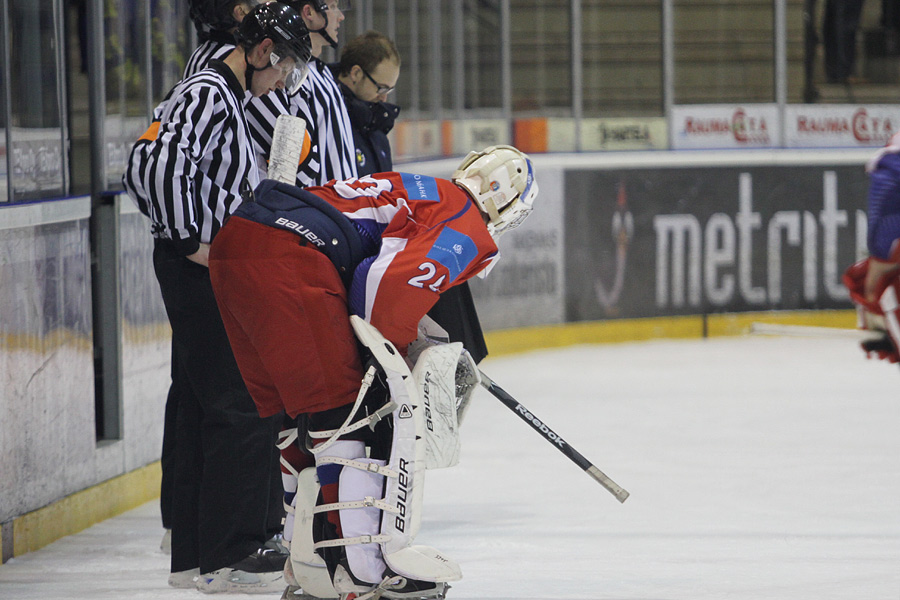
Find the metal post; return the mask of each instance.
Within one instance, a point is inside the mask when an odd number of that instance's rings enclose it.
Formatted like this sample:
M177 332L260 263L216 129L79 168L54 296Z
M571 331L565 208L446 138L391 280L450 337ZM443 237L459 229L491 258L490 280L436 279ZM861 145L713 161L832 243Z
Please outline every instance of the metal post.
M420 72L419 33L419 19L418 0L411 0L409 12L410 23L409 27L410 41L410 76L409 81L416 82L421 81ZM410 108L417 119L422 117L418 114L421 108L420 97L420 86L414 84L411 88Z
M365 4L365 30L370 30L374 28L374 0L368 0Z
M784 147L785 143L787 92L787 44L786 39L787 35L786 18L786 0L774 0L773 7L774 14L773 18L774 40L775 79L774 83L775 91L775 99L778 106L778 110L780 125L778 133L778 147Z
M88 0L88 59L91 174L91 266L93 305L93 332L96 426L97 440L121 439L123 432L121 378L121 307L119 291L119 240L117 195L108 193L104 124L106 112L105 90L104 19L104 0Z
M66 87L66 76L67 72L64 49L65 45L61 43L56 45L56 70L57 108L60 118L61 180L63 194L69 193L69 185L70 179L69 168L68 117ZM54 33L55 39L60 40L64 39L64 28L63 24L64 14L61 0L55 0L53 4L54 24Z
M145 84L145 95L146 111L149 118L152 114L154 108L153 97L153 71L152 48L152 14L150 2L145 2L143 13L144 21L143 33L144 43L144 72L146 77ZM166 65L168 56L164 49L169 45L164 44L163 56L161 56L161 64Z
M387 15L387 30L386 34L388 37L396 42L396 0L388 0L386 9Z
M464 39L466 34L465 29L465 14L463 0L454 0L452 5L453 17L453 22L459 25L456 35L451 36L452 51L451 62L452 60L453 104L455 118L460 120L464 118L465 96L465 71L464 67L465 55Z
M500 4L501 54L501 73L502 113L508 124L510 131L510 138L512 131L512 92L511 35L510 0L502 0Z
M663 111L665 119L669 123L668 132L668 145L670 149L673 145L672 126L674 99L674 77L675 73L674 48L674 0L662 0L662 63Z
M571 55L572 97L572 110L575 123L575 151L583 150L582 139L583 101L583 54L582 11L581 0L571 0Z
M0 108L3 112L3 118L5 141L6 180L5 184L7 189L4 196L7 201L14 200L11 182L12 170L10 145L11 139L10 132L11 86L8 78L11 71L11 66L8 45L10 38L8 4L7 0L0 0L0 9L3 17L0 21L0 60L3 70L0 74L0 93L2 93L2 102L0 102Z
M815 63L818 40L816 18L816 0L804 0L803 5L804 45L804 78L803 103L814 103L818 101L819 97L819 93L814 81Z
M441 28L441 3L437 2L429 3L431 53L431 96L432 118L438 122L443 118L442 51L441 45L442 41Z

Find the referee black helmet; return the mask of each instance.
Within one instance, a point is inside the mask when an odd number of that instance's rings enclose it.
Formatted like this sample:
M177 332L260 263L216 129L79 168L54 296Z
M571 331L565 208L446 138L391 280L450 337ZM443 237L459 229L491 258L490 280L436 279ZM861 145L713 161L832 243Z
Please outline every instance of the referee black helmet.
M297 92L308 71L307 64L311 57L311 44L308 30L300 14L289 5L275 1L257 6L241 23L236 34L237 42L248 51L265 39L271 39L274 44L270 58L272 67L286 59L292 59L295 66L293 70L285 79L285 89L290 95ZM254 69L251 65L248 69L248 78L252 77Z

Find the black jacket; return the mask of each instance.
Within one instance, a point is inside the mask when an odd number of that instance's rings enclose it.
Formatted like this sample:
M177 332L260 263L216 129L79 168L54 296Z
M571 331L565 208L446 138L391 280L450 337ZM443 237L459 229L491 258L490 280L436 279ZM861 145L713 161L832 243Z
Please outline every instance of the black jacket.
M393 104L377 102L366 102L358 99L348 87L339 82L349 116L355 144L358 175L361 176L379 172L392 171L391 147L387 135L391 130L400 111L400 107Z

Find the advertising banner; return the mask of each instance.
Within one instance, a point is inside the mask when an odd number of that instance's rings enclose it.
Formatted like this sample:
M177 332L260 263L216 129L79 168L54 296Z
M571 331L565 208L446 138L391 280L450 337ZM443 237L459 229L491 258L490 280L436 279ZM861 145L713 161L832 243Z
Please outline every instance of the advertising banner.
M838 166L787 166L671 168L635 168L611 171L573 169L565 173L565 265L566 321L743 311L851 308L840 278L844 269L866 251L865 205L868 182L861 166Z
M879 147L885 145L890 138L900 127L900 105L787 105L785 112L785 146L793 148L862 147Z
M611 118L607 119L583 119L582 124L582 151L652 150L667 149L668 145L666 120L662 118Z
M511 143L509 123L504 119L471 119L463 121L444 121L443 126L443 154L447 156L465 156L469 151L494 145Z
M776 104L751 104L747 105L685 105L673 107L670 125L672 145L672 149L726 149L769 148L777 147L779 143L778 136L780 125L778 108Z
M64 193L64 165L62 133L59 128L34 128L10 127L9 166L10 186L17 200L37 198L43 195L60 194Z
M390 135L394 161L401 162L405 160L418 159L425 157L436 157L442 154L441 129L442 125L440 121L434 121L422 120L418 121L401 119L396 124Z
M108 115L105 120L104 127L106 143L107 177L108 184L114 189L121 187L121 178L127 167L128 158L135 143L145 132L149 124L146 117L125 117L121 115Z

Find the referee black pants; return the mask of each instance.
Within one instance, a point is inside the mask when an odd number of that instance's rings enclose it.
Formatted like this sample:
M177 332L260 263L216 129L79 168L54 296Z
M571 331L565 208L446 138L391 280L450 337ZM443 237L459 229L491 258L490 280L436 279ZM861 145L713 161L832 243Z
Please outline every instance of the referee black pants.
M266 541L273 476L277 474L278 452L275 445L281 417L260 418L235 362L211 287L208 269L174 253L167 241L157 240L154 250L154 267L172 329L173 387L177 392L177 405L174 411L173 447L169 461L171 480L172 573L199 567L202 574L234 564L263 545Z

